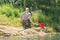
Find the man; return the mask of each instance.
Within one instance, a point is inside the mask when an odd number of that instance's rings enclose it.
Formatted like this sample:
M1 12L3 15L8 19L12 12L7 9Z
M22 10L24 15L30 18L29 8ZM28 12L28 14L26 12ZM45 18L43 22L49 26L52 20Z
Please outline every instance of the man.
M22 17L21 15L23 25L25 29L30 28L31 28L30 22L31 24L30 19L30 17L31 15L29 11L29 8L27 8L26 8L24 13L23 11Z

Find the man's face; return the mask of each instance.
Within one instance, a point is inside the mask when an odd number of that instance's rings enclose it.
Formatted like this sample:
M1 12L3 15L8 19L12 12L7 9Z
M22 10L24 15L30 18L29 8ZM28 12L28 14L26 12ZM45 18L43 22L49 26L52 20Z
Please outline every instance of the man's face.
M30 11L28 9L24 12L28 13Z

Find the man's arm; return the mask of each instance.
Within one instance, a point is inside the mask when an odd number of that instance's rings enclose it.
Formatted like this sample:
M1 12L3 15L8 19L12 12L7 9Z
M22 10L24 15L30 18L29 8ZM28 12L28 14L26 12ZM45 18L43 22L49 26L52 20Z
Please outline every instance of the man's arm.
M23 21L24 12L21 14L21 18Z
M31 13L29 13L28 18L29 20L31 16Z

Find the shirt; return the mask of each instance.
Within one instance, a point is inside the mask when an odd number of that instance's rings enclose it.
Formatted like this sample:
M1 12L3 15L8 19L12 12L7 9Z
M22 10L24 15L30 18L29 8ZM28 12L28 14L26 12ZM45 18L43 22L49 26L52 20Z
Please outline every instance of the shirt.
M31 13L28 12L27 18L24 17L26 17L26 13L24 12L23 11L21 18L23 20L25 20L30 19Z

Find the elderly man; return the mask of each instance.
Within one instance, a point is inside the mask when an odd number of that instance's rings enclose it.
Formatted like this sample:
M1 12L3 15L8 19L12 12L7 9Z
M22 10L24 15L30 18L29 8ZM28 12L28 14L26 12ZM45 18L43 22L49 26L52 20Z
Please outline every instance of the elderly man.
M31 28L30 22L31 24L30 19L30 17L31 15L29 11L29 8L27 8L26 7L25 12L24 11L21 17L22 19L22 23L25 29L30 28Z

